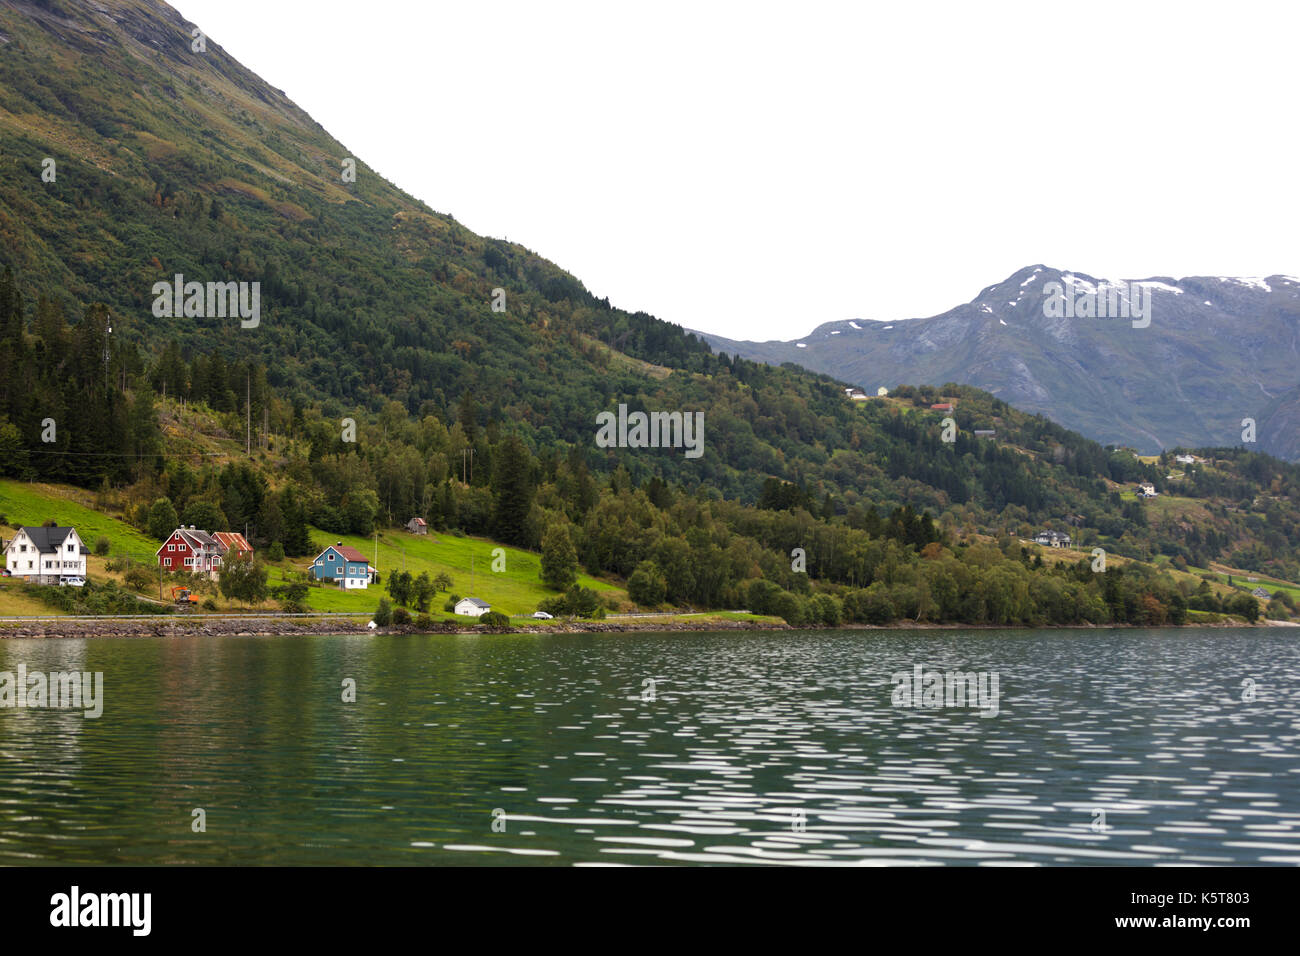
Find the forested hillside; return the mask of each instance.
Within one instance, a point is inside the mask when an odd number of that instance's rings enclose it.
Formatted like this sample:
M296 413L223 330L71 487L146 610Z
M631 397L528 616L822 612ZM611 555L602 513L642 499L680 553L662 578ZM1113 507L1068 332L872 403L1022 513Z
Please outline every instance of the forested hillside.
M158 514L246 531L257 546L303 556L312 546L309 528L360 535L422 515L433 524L543 552L554 590L564 590L579 563L594 575L619 575L642 606L750 607L796 620L1155 621L1222 609L1223 590L1200 585L1195 572L1220 560L1294 580L1300 573L1297 469L1261 455L1220 449L1173 480L1167 463L1104 447L970 387L898 388L889 398L852 403L832 378L723 356L674 325L594 299L576 278L521 246L479 237L385 182L279 93L232 61L212 38L196 53L188 25L167 5L139 0L0 4L0 472L113 491L141 530ZM689 458L681 448L599 448L595 416L617 409L704 414L703 456ZM158 315L155 288L180 273L186 281L259 283L262 315L254 328L228 317ZM1070 528L1078 546L1170 565L1169 573L1134 563L1102 573L1041 559L1016 541L1046 527ZM1157 504L1132 498L1139 479L1164 491ZM953 443L942 438L949 413L957 429ZM197 420L211 421L219 435L196 432ZM356 159L355 181L341 172Z

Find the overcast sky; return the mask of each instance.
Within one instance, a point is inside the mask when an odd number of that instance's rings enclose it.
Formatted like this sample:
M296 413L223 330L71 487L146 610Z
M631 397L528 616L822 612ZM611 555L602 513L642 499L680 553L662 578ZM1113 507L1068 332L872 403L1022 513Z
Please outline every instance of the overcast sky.
M384 0L175 0L175 6L239 61L285 92L366 163L407 191L479 233L519 242L572 272L596 295L692 328L748 339L797 338L822 322L855 318L890 320L941 313L1026 265L1039 262L1105 277L1298 274L1296 50L1300 5L1279 3L825 3L615 2Z

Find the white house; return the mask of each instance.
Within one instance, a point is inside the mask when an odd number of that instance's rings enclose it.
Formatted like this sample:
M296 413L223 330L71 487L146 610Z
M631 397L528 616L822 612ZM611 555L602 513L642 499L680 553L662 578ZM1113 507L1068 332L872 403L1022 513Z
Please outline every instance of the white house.
M85 577L87 550L74 527L25 527L20 528L5 550L6 567L13 576L26 578L40 584L56 584L61 577L73 576Z
M1038 533L1035 537L1035 542L1039 544L1051 547L1062 548L1069 547L1072 542L1070 535L1052 530L1045 530Z
M491 610L491 605L476 598L468 597L462 599L455 605L454 612L458 615L479 617L487 613Z
M1152 483L1139 483L1138 488L1138 495L1146 498L1156 497L1158 494Z
M1175 456L1175 461L1180 464L1187 465L1193 464L1198 460L1195 456L1188 454L1184 454Z

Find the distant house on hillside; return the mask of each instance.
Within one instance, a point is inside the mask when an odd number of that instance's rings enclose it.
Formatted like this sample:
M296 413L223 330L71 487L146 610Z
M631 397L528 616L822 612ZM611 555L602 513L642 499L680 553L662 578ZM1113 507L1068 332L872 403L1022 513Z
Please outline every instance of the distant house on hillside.
M204 573L214 576L218 573L222 563L223 548L211 534L191 526L176 528L156 553L161 568L168 572L185 570L194 573Z
M73 576L85 578L87 550L74 527L33 527L23 526L5 548L6 567L12 576L25 578L36 584L57 584L60 578Z
M1034 538L1035 542L1041 545L1058 548L1063 548L1071 546L1072 540L1071 536L1065 533L1052 530L1045 530L1038 533Z
M889 388L882 386L877 389L877 397L887 397L889 393Z
M1259 599L1267 601L1267 600L1271 600L1272 596L1267 590L1262 587L1257 587L1251 591L1252 595Z
M995 437L996 433L995 429L976 429L973 433L976 438L991 438Z
M860 388L852 387L846 387L844 390L847 398L853 401L864 401L869 400L869 396Z
M454 607L454 612L458 615L479 617L487 613L491 610L490 604L479 599L471 597L467 597L460 600Z
M422 518L418 517L413 517L407 522L406 527L411 534L424 535L428 533L428 529L426 521Z
M948 402L936 403L930 406L932 410L936 410L950 412L954 409L954 403Z
M1197 462L1198 460L1195 456L1188 454L1175 456L1175 461L1180 464L1189 465Z
M1159 494L1151 483L1139 483L1137 487L1138 489L1138 496L1141 497L1151 498L1155 497Z
M338 542L333 546L327 547L313 561L310 572L317 580L335 582L343 589L366 589L373 578L374 571L367 559L359 550Z

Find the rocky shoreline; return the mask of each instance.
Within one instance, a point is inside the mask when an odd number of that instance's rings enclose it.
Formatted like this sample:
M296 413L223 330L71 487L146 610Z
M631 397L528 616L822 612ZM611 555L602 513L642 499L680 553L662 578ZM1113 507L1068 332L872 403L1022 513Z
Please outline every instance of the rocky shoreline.
M461 624L446 621L429 628L418 628L412 625L370 629L361 619L278 619L204 620L167 617L156 620L105 620L101 621L48 619L39 621L10 623L0 626L0 638L58 638L170 636L214 637L227 636L255 637L348 634L489 634L512 633L538 634L555 633L620 633L660 631L792 630L785 623L718 620L702 621L602 621L560 622L544 627L489 628L485 627L467 628Z
M525 626L509 628L469 627L453 622L441 622L430 628L418 628L413 624L371 630L361 619L291 618L268 617L233 620L189 619L169 616L151 620L61 620L54 618L28 622L8 622L0 625L0 638L119 638L161 636L215 637L227 636L254 637L354 634L396 635L401 634L549 634L667 632L771 631L839 629L844 630L1001 630L1017 628L979 624L943 624L900 622L887 625L842 625L838 628L795 628L782 622L730 620L643 620L554 622L546 626ZM1240 621L1223 621L1182 625L1188 629L1252 626ZM1123 625L1091 626L1086 625L1057 628L1061 630L1088 630L1109 629ZM1288 622L1262 621L1253 626L1288 626Z

